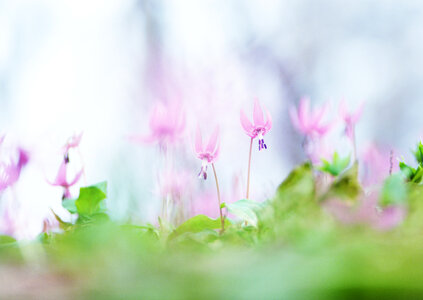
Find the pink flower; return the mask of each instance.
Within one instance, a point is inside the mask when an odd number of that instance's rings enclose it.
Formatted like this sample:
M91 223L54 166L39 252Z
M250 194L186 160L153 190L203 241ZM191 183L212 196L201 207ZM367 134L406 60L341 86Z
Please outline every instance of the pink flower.
M16 162L10 161L12 162L0 162L0 191L4 191L7 187L11 186L17 182L20 176L23 167L28 163L29 159L28 152L20 148L18 150L18 158Z
M377 195L374 193L369 196L361 198L357 206L353 206L345 201L337 200L329 200L324 205L326 209L340 221L345 224L351 225L362 224L366 224L376 229L383 230L389 230L399 225L405 219L406 213L406 208L400 205L392 205L382 209L377 206Z
M360 178L363 185L368 187L369 186L381 184L385 180L387 176L398 171L399 171L399 166L395 158L395 151L391 151L382 147L378 147L378 146L374 144L370 144L361 155L360 166Z
M139 136L131 137L131 141L132 140L136 142L147 143L155 143L157 142L160 146L165 148L167 144L171 144L176 142L180 139L184 132L185 128L185 115L182 110L180 103L175 104L171 105L169 104L166 105L161 102L159 102L153 109L150 116L150 121L149 125L150 127L151 133L148 137L143 136Z
M69 138L68 142L63 147L63 152L65 156L66 156L71 148L75 148L78 147L81 141L83 134L83 132L82 132L78 135L73 135L73 136Z
M266 115L266 122L263 115L263 111L259 103L258 99L255 99L254 104L253 118L254 124L250 122L242 109L240 113L240 118L241 124L245 132L249 136L253 139L258 137L259 143L259 150L263 149L267 149L267 145L264 142L263 136L271 129L272 125L272 120L269 112L265 109Z
M298 111L295 107L291 107L290 114L291 120L293 124L301 133L310 138L317 136L322 136L326 134L329 130L331 128L331 124L322 124L322 121L326 113L327 108L326 104L322 107L316 109L310 112L310 99L305 97L300 100Z
M83 169L81 170L77 173L72 181L68 181L67 178L67 168L68 164L65 159L60 166L59 169L58 173L54 181L48 183L54 186L60 186L64 188L64 190L63 199L72 197L69 189L78 182L80 178L83 173Z
M208 143L205 148L202 142L202 136L199 126L197 129L195 140L195 151L198 158L202 160L202 166L199 174L198 175L200 178L203 177L205 181L207 178L207 168L208 164L214 163L218 157L220 148L219 133L219 129L217 126L214 131L210 137Z
M345 123L346 127L345 129L345 133L352 141L354 138L354 129L355 125L356 125L361 117L364 107L364 102L361 102L361 103L355 112L348 112L347 106L345 100L342 100L340 104L339 111L341 117Z

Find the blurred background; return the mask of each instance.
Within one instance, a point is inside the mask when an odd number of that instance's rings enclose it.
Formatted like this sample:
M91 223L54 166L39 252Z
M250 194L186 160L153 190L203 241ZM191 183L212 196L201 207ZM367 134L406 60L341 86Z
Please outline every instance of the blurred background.
M254 97L258 97L273 117L273 128L265 137L269 150L259 151L253 149L251 198L263 200L270 196L292 167L305 159L301 146L302 139L291 124L287 110L305 95L310 96L314 106L329 101L334 115L340 99L345 98L352 109L365 100L365 110L356 131L359 150L372 143L397 150L406 156L422 134L421 117L423 86L423 5L421 1L336 1L320 0L178 1L142 0L0 1L0 128L8 144L19 145L30 151L31 160L13 191L7 189L2 199L17 198L25 205L31 236L41 229L40 219L49 213L50 206L60 210L62 189L49 186L46 179L53 180L62 159L60 149L71 135L84 132L80 147L81 156L75 154L77 170L83 164L86 175L81 185L107 180L109 185L109 205L115 218L137 222L156 222L160 210L159 181L163 167L162 154L157 145L133 143L127 138L133 135L149 135L149 113L158 101L182 103L187 119L185 138L171 153L179 172L184 174L184 191L190 189L190 201L202 205L215 188L212 180L202 181L197 178L201 163L195 156L192 145L195 128L199 123L206 136L218 124L221 129L221 156L216 164L225 201L242 198L245 186L249 141L239 124L239 112L242 108L251 117Z

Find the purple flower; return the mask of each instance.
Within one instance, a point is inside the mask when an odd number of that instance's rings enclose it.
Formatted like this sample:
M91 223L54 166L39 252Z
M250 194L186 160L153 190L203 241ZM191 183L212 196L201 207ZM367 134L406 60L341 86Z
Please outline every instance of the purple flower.
M265 121L262 109L258 100L259 99L255 99L254 104L253 119L253 123L249 120L242 109L240 113L240 118L241 124L243 128L247 135L254 139L258 136L259 144L259 150L263 149L267 149L267 145L264 142L263 136L271 129L272 125L272 120L269 112L265 109L266 115L266 121Z
M310 99L305 97L300 100L298 111L295 107L291 107L290 112L291 121L296 128L304 135L309 138L319 137L325 135L330 129L332 125L330 124L323 124L323 120L327 110L327 104L314 110L310 110Z
M200 171L198 175L200 178L203 177L205 181L207 178L207 166L210 164L215 162L219 154L220 146L219 133L219 129L217 126L210 137L205 148L202 142L202 135L199 127L198 126L195 138L195 151L199 159L202 160L202 166Z
M160 102L159 101L153 109L150 116L150 122L149 124L151 132L149 136L136 136L129 138L133 141L143 143L158 143L161 148L166 148L167 144L172 144L181 139L185 129L185 115L179 103L171 105Z
M80 170L71 181L67 181L67 170L68 164L65 159L60 166L59 169L58 173L54 181L48 183L54 186L59 186L63 187L64 190L63 199L72 197L70 192L70 188L78 182L80 178L83 173L83 169Z

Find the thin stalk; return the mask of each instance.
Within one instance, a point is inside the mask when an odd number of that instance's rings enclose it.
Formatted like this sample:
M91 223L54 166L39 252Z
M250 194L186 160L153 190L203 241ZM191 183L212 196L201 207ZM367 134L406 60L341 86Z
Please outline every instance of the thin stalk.
M356 162L358 161L357 152L356 137L355 132L355 128L353 128L352 131L352 136L353 142L352 140L353 145L353 149L354 161Z
M224 222L221 205L221 201L219 185L215 168L214 163L211 163L215 179L217 192L218 201L220 217L221 221L221 233L225 232L224 231Z
M249 194L250 180L250 176L251 162L252 152L253 138L251 138L250 145L249 153L248 170L247 180L247 184L246 199L249 199Z

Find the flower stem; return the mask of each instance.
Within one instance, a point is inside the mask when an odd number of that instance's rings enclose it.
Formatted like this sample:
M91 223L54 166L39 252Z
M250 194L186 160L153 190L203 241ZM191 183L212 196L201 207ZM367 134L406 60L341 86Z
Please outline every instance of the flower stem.
M217 192L218 202L220 216L221 222L221 233L225 232L224 231L224 222L221 205L221 201L219 185L215 168L214 163L211 163L215 179Z
M354 160L356 162L358 161L357 152L357 146L356 139L355 128L353 128L352 135L353 150Z
M247 180L247 184L246 199L249 199L249 195L250 179L250 174L251 164L252 148L253 142L253 138L251 138L250 145L249 153L248 170Z

